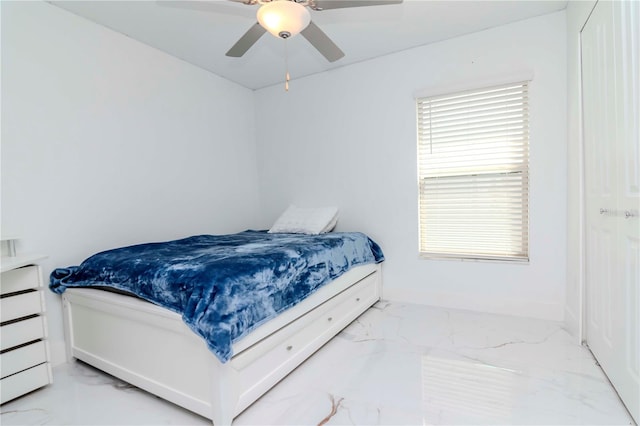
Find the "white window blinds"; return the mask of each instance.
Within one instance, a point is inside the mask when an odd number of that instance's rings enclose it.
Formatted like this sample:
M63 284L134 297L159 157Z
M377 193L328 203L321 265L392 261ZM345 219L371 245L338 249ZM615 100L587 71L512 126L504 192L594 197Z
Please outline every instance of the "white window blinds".
M418 132L420 254L427 257L446 257L462 259L528 260L528 176L529 154L528 82L524 82L459 93L417 99Z

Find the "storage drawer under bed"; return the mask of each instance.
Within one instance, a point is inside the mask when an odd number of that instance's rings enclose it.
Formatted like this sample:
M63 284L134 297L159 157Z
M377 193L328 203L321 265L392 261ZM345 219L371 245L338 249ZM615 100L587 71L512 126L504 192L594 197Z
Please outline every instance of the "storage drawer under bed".
M316 351L379 299L380 295L379 282L379 274L372 274L325 302L294 322L282 328L267 339L261 341L244 351L234 356L231 362L233 367L239 374L239 387L240 391L239 410L244 410L255 398L255 394L263 393L262 382L269 383L280 380L285 376L297 365Z

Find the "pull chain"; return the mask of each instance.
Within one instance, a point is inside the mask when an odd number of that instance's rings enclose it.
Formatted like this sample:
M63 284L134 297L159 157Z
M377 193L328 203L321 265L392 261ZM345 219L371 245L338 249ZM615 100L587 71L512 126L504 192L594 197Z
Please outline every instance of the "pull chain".
M288 52L287 39L284 40L285 52L285 91L287 91L288 93L289 88L290 74L289 76L288 65Z

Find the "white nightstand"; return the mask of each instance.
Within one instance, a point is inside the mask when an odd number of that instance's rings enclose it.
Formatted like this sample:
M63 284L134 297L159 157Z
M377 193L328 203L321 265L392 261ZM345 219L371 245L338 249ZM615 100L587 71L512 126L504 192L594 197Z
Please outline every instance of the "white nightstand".
M47 326L41 268L36 264L47 256L37 255L16 255L13 248L8 256L1 257L0 296L0 403L1 404L53 382L52 377L47 336ZM9 242L4 237L2 242ZM12 243L8 246L13 247Z

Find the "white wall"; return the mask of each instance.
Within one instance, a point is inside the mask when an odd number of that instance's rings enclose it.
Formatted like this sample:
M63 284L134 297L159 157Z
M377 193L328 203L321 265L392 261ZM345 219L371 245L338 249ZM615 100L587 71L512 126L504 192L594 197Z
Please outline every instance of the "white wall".
M265 210L264 226L268 226L289 203L304 205L338 205L342 211L338 230L359 230L367 233L380 243L387 257L384 267L384 297L393 300L561 320L564 316L566 273L567 152L566 139L566 24L564 11L421 47L293 81L287 94L281 84L257 91L255 109L262 203ZM427 87L473 82L522 70L533 71L534 77L530 92L531 111L530 264L524 265L424 260L418 258L417 227L416 133L414 91Z
M135 41L43 2L2 2L2 232L21 235L19 250L41 252L50 256L43 264L46 280L52 268L77 264L94 252L116 246L154 240L171 239L198 233L222 233L239 231L253 226L258 216L257 174L253 112L253 92ZM54 364L64 361L60 297L46 290Z
M569 2L566 10L567 20L567 68L568 112L567 121L568 133L567 137L568 145L568 215L567 244L568 248L567 257L567 289L565 311L565 321L569 330L581 340L582 335L581 324L583 298L584 264L584 235L583 231L584 225L584 195L583 146L581 136L581 104L580 89L581 85L580 74L580 32L596 2L595 0Z

